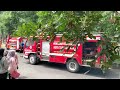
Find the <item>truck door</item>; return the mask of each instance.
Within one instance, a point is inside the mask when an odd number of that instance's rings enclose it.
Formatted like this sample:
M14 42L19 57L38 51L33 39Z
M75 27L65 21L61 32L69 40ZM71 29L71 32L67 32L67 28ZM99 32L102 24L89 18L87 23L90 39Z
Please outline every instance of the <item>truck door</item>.
M42 59L46 60L44 61L49 61L49 57L50 49L50 42L48 41L43 41L42 44L42 54L41 52L42 56Z
M41 61L49 61L49 57L50 47L50 41L46 40L39 40L37 44L36 51L37 49L37 54Z

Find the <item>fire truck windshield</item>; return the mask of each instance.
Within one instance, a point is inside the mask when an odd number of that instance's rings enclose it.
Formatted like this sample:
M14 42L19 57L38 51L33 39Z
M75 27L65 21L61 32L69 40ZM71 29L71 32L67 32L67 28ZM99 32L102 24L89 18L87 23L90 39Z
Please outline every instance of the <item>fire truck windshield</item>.
M30 39L30 41L29 39L26 43L26 47L33 45L34 41Z

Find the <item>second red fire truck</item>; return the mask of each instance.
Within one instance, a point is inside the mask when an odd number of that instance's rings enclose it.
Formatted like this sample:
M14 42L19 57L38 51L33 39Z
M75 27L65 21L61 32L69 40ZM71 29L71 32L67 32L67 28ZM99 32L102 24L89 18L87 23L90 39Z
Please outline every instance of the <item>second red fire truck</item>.
M27 39L26 38L18 37L14 37L8 36L7 39L6 44L6 48L9 49L13 49L17 51L23 51L22 44L21 46L22 42L25 43Z

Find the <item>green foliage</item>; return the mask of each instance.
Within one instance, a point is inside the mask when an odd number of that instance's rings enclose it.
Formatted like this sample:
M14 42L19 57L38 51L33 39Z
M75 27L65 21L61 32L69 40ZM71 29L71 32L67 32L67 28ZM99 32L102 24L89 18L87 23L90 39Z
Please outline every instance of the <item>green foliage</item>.
M84 41L85 39L85 37L83 36L88 35L91 39L92 37L91 32L94 31L95 26L98 24L99 20L102 16L102 15L98 13L102 13L101 12L89 11L56 11L52 12L48 11L44 12L46 11L40 11L38 12L37 13L38 17L39 17L38 21L41 25L42 26L41 28L42 32L48 32L45 34L52 35L50 36L54 35L55 31L57 33L64 33L64 38L65 36L66 40L76 40L76 42L81 39L82 40Z
M0 14L0 32L3 38L6 36L8 31L7 30L8 26L7 28L6 24L7 23L9 18L11 18L11 11L2 11Z
M101 51L98 56L99 57L100 56L104 56L105 59L101 58L101 63L102 67L101 68L103 71L104 72L111 67L112 67L113 62L114 62L119 59L120 59L120 54L119 56L120 49L117 42L111 42L111 38L107 36L104 34L103 36L104 40L103 41L99 41L99 44L102 50Z
M37 22L37 18L38 18L36 14L36 11L4 11L0 13L0 27L2 27L1 30L1 32L3 32L2 36L3 34L6 35L11 34L15 35L20 36L23 34L24 35L21 31L20 27L22 26L22 29L24 25L22 24L24 23L28 23L26 24L33 22L31 23L36 23ZM20 31L18 29L19 27ZM21 34L18 34L19 33Z
M22 36L29 38L30 36L34 36L38 34L36 33L37 31L38 25L37 27L36 23L30 22L27 23L23 23L20 27L19 25L18 30L13 33L14 36L20 36L24 37Z

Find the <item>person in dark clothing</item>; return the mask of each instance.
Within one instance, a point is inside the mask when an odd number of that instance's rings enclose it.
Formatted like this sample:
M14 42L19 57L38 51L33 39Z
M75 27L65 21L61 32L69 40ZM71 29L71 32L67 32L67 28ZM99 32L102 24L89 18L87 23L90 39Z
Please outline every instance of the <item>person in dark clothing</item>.
M24 48L24 42L21 43L22 49Z
M7 79L8 71L8 63L7 59L3 57L4 55L4 49L1 48L0 51L0 79Z

